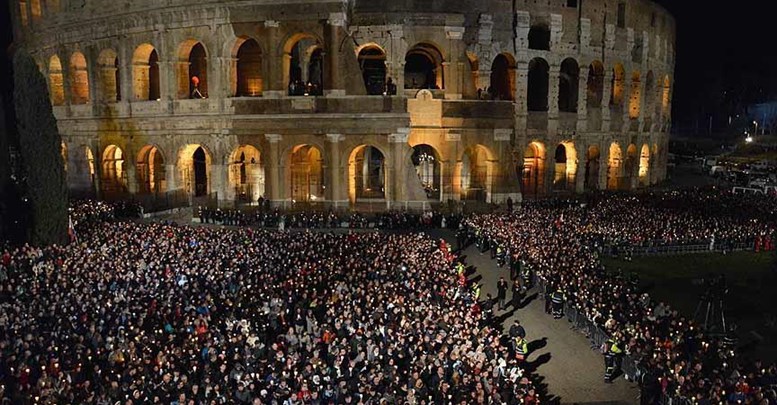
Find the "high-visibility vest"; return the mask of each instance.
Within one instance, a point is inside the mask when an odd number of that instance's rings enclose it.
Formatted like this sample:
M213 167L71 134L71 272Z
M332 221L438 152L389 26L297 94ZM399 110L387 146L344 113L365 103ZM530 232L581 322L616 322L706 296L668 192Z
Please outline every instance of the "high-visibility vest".
M520 339L520 343L518 338L517 340L516 338L516 353L520 355L524 355L525 356L528 352L528 345L525 339Z
M622 353L622 351L614 341L610 340L608 340L609 346L609 353L612 354L618 354Z
M563 301L564 297L563 292L561 292L560 290L554 292L551 297L553 303L560 303Z

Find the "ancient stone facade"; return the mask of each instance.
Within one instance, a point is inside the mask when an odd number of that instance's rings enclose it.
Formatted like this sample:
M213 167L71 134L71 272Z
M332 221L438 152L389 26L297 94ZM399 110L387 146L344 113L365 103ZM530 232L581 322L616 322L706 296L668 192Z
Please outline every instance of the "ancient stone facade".
M301 1L174 0L10 0L18 43L31 51L49 82L51 99L64 141L70 189L108 196L183 192L195 197L215 194L220 201L255 200L261 195L280 206L307 200L345 208L366 202L394 207L421 207L435 201L462 200L499 201L599 189L632 189L652 185L666 177L667 141L670 120L675 34L674 20L663 8L646 0L552 0L541 4L528 0L313 0Z

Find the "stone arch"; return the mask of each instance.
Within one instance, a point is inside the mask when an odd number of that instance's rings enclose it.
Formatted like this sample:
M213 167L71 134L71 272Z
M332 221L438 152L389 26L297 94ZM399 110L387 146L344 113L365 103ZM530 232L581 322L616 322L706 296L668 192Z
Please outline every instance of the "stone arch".
M591 145L588 149L586 155L585 182L584 186L586 190L597 190L599 187L600 159L600 151L598 145Z
M645 187L650 185L650 149L648 144L643 144L640 155L639 166L639 187Z
M625 69L622 64L616 63L613 68L612 83L611 81L612 89L611 93L610 106L616 110L620 110L623 105L623 101L625 85Z
M288 154L288 163L287 168L289 175L290 196L293 202L313 202L325 199L325 189L324 162L323 153L321 147L311 144L299 144L292 147Z
M283 51L283 62L284 82L288 87L288 94L293 96L306 95L323 95L324 83L323 42L315 35L308 33L297 33L288 37L284 44Z
M202 144L188 144L180 148L178 155L177 166L181 186L186 192L195 197L207 196L211 191L211 185L212 155L208 149Z
M256 39L248 37L240 37L236 39L235 44L231 53L233 59L231 69L230 81L231 89L231 94L237 97L250 97L261 96L263 91L263 53L260 45Z
M544 24L535 24L530 27L528 34L528 45L529 49L538 50L542 50L549 51L550 49L551 32L549 26L543 23Z
M667 116L670 114L670 101L671 81L669 75L665 75L662 82L661 107L662 115Z
M555 151L554 158L554 175L553 186L554 190L567 191L574 191L576 185L575 181L577 172L577 152L572 142L566 141L558 144Z
M635 144L630 144L627 148L626 155L624 162L625 180L625 184L623 184L623 189L632 189L634 182L635 178L638 174L639 166L639 158L637 148Z
M102 164L101 179L102 191L105 196L112 196L121 195L127 191L127 168L125 165L125 158L124 151L119 146L112 144L104 148L101 163ZM92 150L88 150L88 155Z
M516 79L515 75L516 63L512 55L504 53L498 55L491 64L490 93L492 99L503 100L514 100L516 85Z
M558 103L559 111L573 113L577 112L579 80L579 67L577 61L573 58L567 58L562 61L560 68L559 81L559 94Z
M236 200L250 203L256 201L265 194L265 173L260 151L252 145L239 145L231 154L229 160L229 186L234 189L234 195Z
M138 154L136 162L136 169L139 193L160 193L167 190L165 159L164 154L157 145L146 145L141 148Z
M387 184L387 176L386 163L387 155L378 147L371 144L364 144L354 147L349 155L348 166L349 170L348 175L349 183L349 200L353 203L366 199L386 199L385 189Z
M405 89L445 89L444 73L443 69L444 57L439 47L428 42L421 42L408 49L405 58L405 65L404 69L405 85Z
M103 100L109 103L113 103L121 100L121 91L120 80L119 61L117 53L112 49L103 49L98 56L99 79L103 97Z
M532 195L536 196L544 193L545 175L545 169L546 149L544 144L538 141L533 141L527 145L524 151L523 158L524 158L521 175L522 183L522 193L526 196Z
M623 164L623 159L621 147L617 142L612 142L609 149L608 160L607 185L607 190L617 190L621 188Z
M358 49L357 58L361 71L366 91L368 95L383 95L386 91L386 81L387 77L386 60L386 53L382 48L375 44L368 44Z
M595 59L589 66L587 82L587 108L599 108L602 106L602 102L604 86L604 68L601 62Z
M71 104L86 104L90 102L89 85L89 79L86 59L83 53L76 51L71 56L70 60L71 96Z
M549 72L549 65L543 58L534 58L529 62L527 100L527 105L528 111L540 111L538 112L548 111Z
M87 164L87 169L89 174L90 184L90 188L94 190L95 179L96 174L95 159L92 150L89 146L84 146L85 160Z
M638 118L640 114L641 108L641 97L642 93L641 82L641 75L639 71L633 71L631 78L631 86L629 106L629 118L634 119Z
M476 144L464 150L460 160L459 181L460 197L462 200L481 201L490 201L493 172L495 168L493 167L494 155L487 147L481 144Z
M50 94L52 105L57 106L63 105L65 102L64 87L64 79L61 61L57 55L52 55L49 61L49 80Z
M440 200L443 186L442 175L441 156L436 148L428 144L418 144L412 147L411 161L421 184L426 194L427 198L435 200Z
M186 39L178 48L176 69L178 82L177 89L177 95L179 99L194 98L206 98L208 93L208 56L207 51L202 42L194 39Z
M159 61L158 54L154 46L148 43L145 43L138 46L133 53L132 66L133 95L135 100L142 101L153 100L157 100L161 97L160 90Z

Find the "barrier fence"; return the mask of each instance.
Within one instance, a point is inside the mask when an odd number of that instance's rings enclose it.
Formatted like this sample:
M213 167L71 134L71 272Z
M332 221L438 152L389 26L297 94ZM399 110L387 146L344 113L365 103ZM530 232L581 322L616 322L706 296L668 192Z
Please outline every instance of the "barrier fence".
M709 244L673 245L650 245L646 246L638 245L605 245L603 249L603 254L612 257L617 257L622 255L641 256L675 255L682 254L707 253L713 252L717 253L747 251L753 251L755 247L755 242L751 241L749 242L725 243L717 243L712 246Z

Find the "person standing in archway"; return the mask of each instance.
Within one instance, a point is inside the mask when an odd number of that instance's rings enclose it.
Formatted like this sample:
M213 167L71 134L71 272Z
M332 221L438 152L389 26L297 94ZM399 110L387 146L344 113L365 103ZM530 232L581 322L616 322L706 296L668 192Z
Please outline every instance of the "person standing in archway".
M199 87L200 79L196 76L192 76L191 80L193 89L191 94L191 98L194 99L203 99L205 98L201 92L200 93Z

